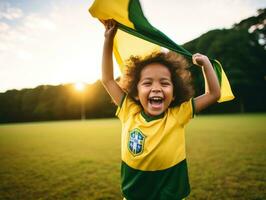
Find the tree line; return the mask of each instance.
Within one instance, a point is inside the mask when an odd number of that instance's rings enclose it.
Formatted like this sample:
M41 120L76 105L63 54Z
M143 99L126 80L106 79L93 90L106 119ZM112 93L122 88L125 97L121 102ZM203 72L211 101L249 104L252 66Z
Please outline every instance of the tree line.
M84 106L84 113L86 118L92 118L113 117L116 108L109 96L105 91L100 81L98 81L91 85L86 85L83 92L78 92L75 88L74 84L70 84L55 86L43 85L32 89L14 90L10 90L4 93L0 93L0 122L4 123L11 122L41 121L52 120L60 120L79 119L81 118L82 106Z
M188 50L193 53L199 52L205 54L211 58L216 58L221 62L231 84L233 92L236 98L232 101L214 105L202 112L202 114L215 113L266 112L266 36L266 29L265 25L266 13L266 9L260 9L257 16L250 17L233 26L231 29L222 29L212 30L193 40L183 45ZM61 85L57 86L42 85L32 89L10 90L0 94L0 123L53 120L57 120L80 119L83 111L86 118L103 118L114 117L116 107L112 102L99 80L93 84L87 85L84 93L79 93L74 89L72 84ZM204 92L204 83L201 71L196 67L190 67L192 73L197 96Z
M265 25L266 13L266 9L260 9L257 16L250 17L241 21L240 23L236 24L230 29L212 30L204 34L200 37L182 45L188 50L192 52L200 52L207 55L211 58L216 58L221 62L229 80L236 100L211 107L204 112L213 112L266 112L266 107L265 103L266 97L266 29ZM203 79L199 70L192 68L192 71L195 77L196 88L197 94L202 93L203 89Z

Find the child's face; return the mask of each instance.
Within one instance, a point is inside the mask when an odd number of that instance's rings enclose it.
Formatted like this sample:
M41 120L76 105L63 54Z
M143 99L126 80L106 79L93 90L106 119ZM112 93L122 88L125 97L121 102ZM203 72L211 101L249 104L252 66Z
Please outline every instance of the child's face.
M151 63L143 68L140 75L140 80L137 87L138 91L138 96L135 98L140 101L145 113L151 116L155 116L160 114L164 112L169 106L174 99L173 92L173 84L171 78L171 74L167 67L159 63Z

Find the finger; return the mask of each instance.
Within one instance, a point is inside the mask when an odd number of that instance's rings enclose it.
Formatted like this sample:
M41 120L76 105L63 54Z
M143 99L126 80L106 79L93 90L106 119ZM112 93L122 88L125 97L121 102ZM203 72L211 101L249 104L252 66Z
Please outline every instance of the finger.
M199 55L203 55L200 53L197 53L193 54L198 56Z
M111 25L110 27L110 20L104 20L104 25L106 29L110 29Z
M201 57L203 55L199 53L196 53L192 56L195 58Z
M116 26L117 28L117 24L115 20L111 20L111 26L115 28Z
M202 54L197 53L193 55L192 58L196 63L196 60L201 58L202 56Z
M196 58L193 54L192 61L192 63L195 65L197 65Z
M109 24L109 29L114 29L114 25L111 21Z
M197 53L192 56L192 60L193 64L198 65L199 65L198 61L200 61L202 57L202 54Z
M110 29L110 20L108 20L107 23L107 28Z
M196 65L196 59L197 55L195 54L193 54L192 57L192 63Z
M110 22L110 23L111 28L114 24L113 20L108 21Z

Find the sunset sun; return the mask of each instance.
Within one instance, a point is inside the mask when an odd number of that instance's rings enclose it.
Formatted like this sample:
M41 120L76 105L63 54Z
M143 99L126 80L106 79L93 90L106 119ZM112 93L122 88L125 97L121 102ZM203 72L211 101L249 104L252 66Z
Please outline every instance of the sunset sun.
M81 92L84 91L85 87L85 84L81 82L78 82L77 84L76 82L74 86L76 90Z

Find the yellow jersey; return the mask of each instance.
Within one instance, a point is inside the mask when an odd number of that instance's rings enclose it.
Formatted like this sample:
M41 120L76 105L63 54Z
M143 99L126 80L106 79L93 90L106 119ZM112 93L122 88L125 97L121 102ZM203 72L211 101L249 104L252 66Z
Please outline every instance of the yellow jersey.
M185 142L184 127L194 115L194 106L193 99L183 103L179 106L169 108L161 115L153 117L147 116L140 105L139 105L128 96L126 95L118 108L116 113L122 124L121 147L122 164L121 166L122 188L122 193L127 200L156 199L178 200L187 196L190 191L187 168L185 148Z

